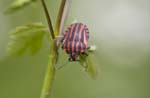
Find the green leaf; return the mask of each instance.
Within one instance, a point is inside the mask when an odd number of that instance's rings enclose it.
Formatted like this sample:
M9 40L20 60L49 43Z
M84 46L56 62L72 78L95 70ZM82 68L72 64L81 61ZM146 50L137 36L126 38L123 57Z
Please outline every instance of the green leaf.
M85 70L91 78L95 79L97 76L97 71L96 66L94 62L94 59L92 58L92 54L90 54L87 56L86 56L82 54L80 56L79 54L80 64L81 64L84 69L85 67Z
M35 1L37 0L14 0L14 2L12 2L6 10L5 13L7 14L12 13L30 4Z
M86 59L86 64L87 66L86 71L89 75L91 77L94 79L97 77L97 69L95 64L97 63L94 63L94 61L91 55L89 55Z
M29 51L32 52L30 53L34 55L34 54L38 53L38 52L42 46L42 41L44 37L44 35L48 33L49 32L45 30L46 28L43 24L39 23L34 23L32 24L31 24L23 26L17 27L14 31L9 34L9 36L10 40L8 44L8 48L7 50L9 55L16 56L23 55L21 54L25 53L25 51L29 49Z
M81 65L85 68L87 68L86 62L87 56L80 54L79 57L80 61L79 59Z

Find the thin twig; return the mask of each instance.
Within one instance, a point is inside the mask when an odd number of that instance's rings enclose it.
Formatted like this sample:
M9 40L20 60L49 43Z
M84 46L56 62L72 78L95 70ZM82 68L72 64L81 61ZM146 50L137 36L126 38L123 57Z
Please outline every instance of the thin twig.
M66 3L66 0L62 0L61 3L58 14L55 27L55 35L57 36L59 33L60 26L62 18L63 12L64 12L64 8Z
M47 20L50 32L50 34L53 40L54 39L55 39L54 31L53 28L50 16L46 5L44 1L45 0L41 0L42 5L44 9L44 10Z
M64 26L66 22L66 20L68 16L71 5L72 0L67 0L64 8L63 14L61 20L60 28L59 33L59 35L63 35L62 34L64 30Z
M59 48L61 43L60 43L63 37L61 39L62 34L63 36L64 26L66 22L66 18L67 19L70 8L71 4L71 0L66 0L65 6L64 7L63 14L61 18L60 26L59 31L59 35L57 36L61 36L60 37L57 42L57 47Z
M57 39L57 43L61 42L60 41L59 39L60 35L59 38L58 36L60 32L59 33L60 29L60 26L63 18L62 18L64 13L64 9L66 5L66 1L68 0L62 0L61 3L58 14L55 27L55 31L53 32L55 32L55 36L57 36L58 38ZM59 55L58 51L59 47L57 47L57 55Z

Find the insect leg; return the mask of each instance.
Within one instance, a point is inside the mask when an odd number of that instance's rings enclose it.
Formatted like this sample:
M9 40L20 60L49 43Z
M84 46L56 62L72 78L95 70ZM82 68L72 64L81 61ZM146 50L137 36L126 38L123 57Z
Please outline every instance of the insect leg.
M88 46L87 49L88 50L92 47L90 46Z
M68 61L71 62L72 62L72 60L69 56Z
M82 52L83 55L88 56L88 53L84 52Z
M94 45L90 46L89 47L88 45L87 50L95 51L96 50L96 46Z
M58 70L62 68L69 63L68 62L67 60L63 65L56 67L56 70Z
M72 56L70 53L70 57L68 59L69 62L72 62L73 61Z

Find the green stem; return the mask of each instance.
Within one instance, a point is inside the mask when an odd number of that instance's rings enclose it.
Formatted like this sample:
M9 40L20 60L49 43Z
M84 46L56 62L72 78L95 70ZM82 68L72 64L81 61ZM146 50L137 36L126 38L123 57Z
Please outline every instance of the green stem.
M59 28L59 32L57 33L60 33L56 36L62 36L63 34L64 25L68 16L69 11L71 4L71 0L67 0L65 3L64 7L63 8L63 14L62 14L60 23ZM57 42L57 47L59 48L61 44L61 40L60 38Z
M57 60L56 44L56 40L52 40L52 44L50 49L50 53L48 65L45 77L42 90L41 97L39 98L48 98L50 96L52 85L54 79L55 73L56 69L55 71L55 66L57 62L56 60Z
M53 28L50 16L46 5L44 1L45 0L41 0L42 5L44 9L44 10L47 20L50 32L50 34L53 40L54 39L55 39L54 31Z
M45 77L42 90L41 97L39 98L48 98L50 95L51 90L53 81L54 80L55 72L56 71L55 66L57 62L58 57L57 40L56 41L52 25L50 16L49 14L45 3L44 0L41 0L45 13L49 26L50 34L52 38L52 44L51 42L50 52L49 61ZM54 32L57 32L59 35L59 32L60 24L63 13L64 8L66 0L62 0L58 15L56 23L55 31L56 30L58 30Z
M63 13L66 1L67 0L62 0L61 3L58 14L55 27L55 35L56 37L59 33L60 26Z
M60 24L61 22L60 26L59 35L63 35L63 31L66 20L68 16L69 11L71 6L71 0L67 0L64 7L63 14L61 18L61 20Z
M51 61L49 61L47 69L46 74L44 81L43 87L42 91L41 96L40 98L48 98L50 95L52 84L52 83L54 79L55 70L53 66L52 65ZM50 55L49 59L53 59L52 55Z

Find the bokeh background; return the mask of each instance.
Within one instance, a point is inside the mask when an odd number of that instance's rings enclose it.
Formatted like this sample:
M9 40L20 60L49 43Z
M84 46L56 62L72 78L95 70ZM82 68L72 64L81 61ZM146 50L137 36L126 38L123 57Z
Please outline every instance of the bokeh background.
M57 71L54 82L52 92L50 98L150 98L149 89L149 72L150 74L149 65L149 54L150 56L149 47L149 7L149 0L72 0L69 16L65 27L71 23L75 20L87 24L91 32L90 35L90 44L98 46L94 55L97 68L99 72L96 80L92 80L83 70L81 66L77 63L70 63L61 70ZM34 22L41 22L47 25L43 10L39 1L13 14L9 15L4 15L3 12L12 1L13 0L1 0L0 3L0 66L0 98L39 98L40 96L43 81L47 64L48 58L49 48L49 44L47 38L45 37L41 51L35 56L31 56L27 51L25 55L16 58L6 59L6 49L8 41L8 33L17 26L26 24ZM57 13L61 0L46 0L48 6L51 14L53 25L55 22ZM60 59L60 65L68 58L63 56L63 53Z

